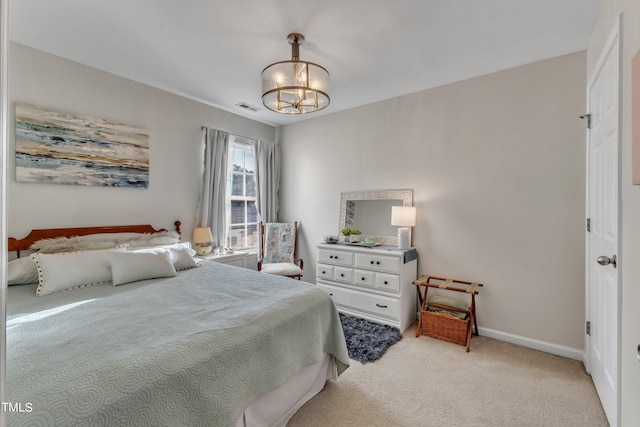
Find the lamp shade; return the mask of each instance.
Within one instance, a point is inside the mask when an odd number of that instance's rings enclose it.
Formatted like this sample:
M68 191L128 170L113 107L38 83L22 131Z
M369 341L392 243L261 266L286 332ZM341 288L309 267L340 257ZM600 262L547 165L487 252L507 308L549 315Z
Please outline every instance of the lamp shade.
M416 222L416 208L411 206L392 206L391 225L403 227L411 227L415 226Z
M193 234L193 243L209 243L213 241L212 230L208 227L198 227L200 228L195 228Z

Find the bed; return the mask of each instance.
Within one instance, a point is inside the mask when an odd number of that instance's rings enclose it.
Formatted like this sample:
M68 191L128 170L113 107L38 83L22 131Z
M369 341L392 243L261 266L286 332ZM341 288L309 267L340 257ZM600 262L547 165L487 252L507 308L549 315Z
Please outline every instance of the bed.
M120 246L116 249L105 249L112 266L112 281L89 286L74 286L72 290L44 292L55 276L50 263L65 258L66 265L92 265L79 257L96 257L100 251L89 250L51 255L37 254L39 282L8 287L6 400L22 405L21 410L7 413L8 424L12 426L26 425L229 426L284 425L300 406L323 388L327 379L334 379L348 367L349 361L338 313L329 296L311 284L209 261L198 261L199 266L181 269L168 277L134 280L138 270L161 270L160 261L178 265L173 251L167 252L165 246L140 249ZM111 233L161 233L148 225L75 229L41 230L22 240L9 239L9 251L24 251L40 238ZM79 274L74 267L65 280L74 281ZM151 258L150 253L163 254Z

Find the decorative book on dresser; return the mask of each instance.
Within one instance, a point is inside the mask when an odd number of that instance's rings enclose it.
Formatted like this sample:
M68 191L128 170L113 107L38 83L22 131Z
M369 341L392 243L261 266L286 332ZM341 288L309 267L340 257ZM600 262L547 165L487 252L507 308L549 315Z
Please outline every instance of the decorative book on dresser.
M316 284L330 294L340 312L373 321L397 327L402 332L416 320L417 308L415 287L412 283L417 277L417 251L413 248L401 250L393 246L364 247L346 244L318 244L317 249L317 263Z

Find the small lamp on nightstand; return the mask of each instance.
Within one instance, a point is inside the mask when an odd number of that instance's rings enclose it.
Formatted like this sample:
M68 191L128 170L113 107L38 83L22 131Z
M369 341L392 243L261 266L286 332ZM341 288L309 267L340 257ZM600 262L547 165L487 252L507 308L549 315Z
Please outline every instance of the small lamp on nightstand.
M193 235L193 239L194 249L198 256L202 256L206 255L210 253L212 249L211 243L213 240L211 229L208 227L199 227L194 229Z
M416 208L411 206L392 206L391 225L398 226L398 249L407 249L411 247L411 227L415 226L416 222Z

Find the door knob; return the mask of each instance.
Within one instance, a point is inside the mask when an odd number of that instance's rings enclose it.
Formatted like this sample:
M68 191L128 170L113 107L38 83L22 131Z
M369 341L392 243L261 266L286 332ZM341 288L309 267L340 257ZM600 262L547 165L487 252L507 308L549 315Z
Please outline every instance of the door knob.
M605 266L611 264L615 269L617 264L617 259L616 255L614 255L610 258L606 256L602 255L604 256L600 256L597 258L597 262L601 265Z

